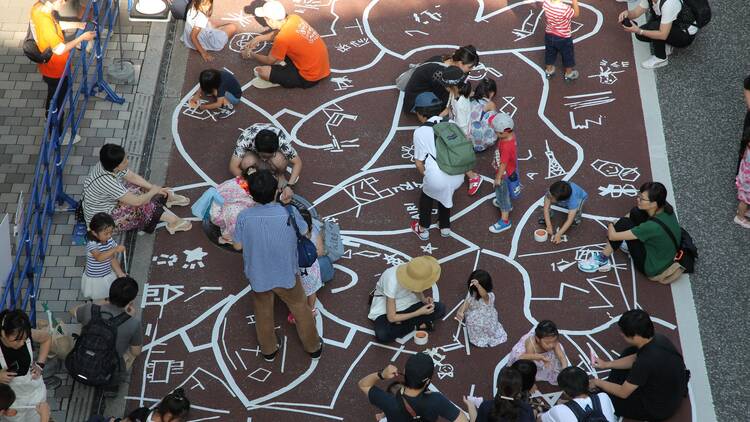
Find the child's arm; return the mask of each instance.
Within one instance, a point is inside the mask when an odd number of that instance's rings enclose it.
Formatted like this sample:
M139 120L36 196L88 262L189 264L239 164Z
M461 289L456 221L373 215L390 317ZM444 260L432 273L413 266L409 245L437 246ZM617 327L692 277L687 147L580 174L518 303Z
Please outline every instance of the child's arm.
M495 177L495 181L494 182L495 186L497 186L501 183L506 171L507 164L501 160L497 173Z
M210 110L217 109L221 107L225 104L225 100L224 97L218 97L216 102L211 103L203 104L199 106L200 109L205 110Z
M572 0L573 16L573 18L577 18L580 14L580 8L579 10L578 0Z
M577 213L577 209L573 209L568 212L566 220L555 235L553 239L553 243L560 243L562 237L572 225L575 219Z
M551 200L548 195L545 195L544 203L543 208L543 215L545 223L546 229L549 235L553 235L553 229L550 214Z
M194 108L198 107L199 103L199 101L204 94L200 88L198 88L198 89L194 95L189 99L188 104L190 107Z
M199 53L204 60L208 62L213 60L213 56L208 53L203 47L199 41L198 36L202 29L198 27L194 27L190 33L190 37L193 45Z
M561 364L561 368L565 368L569 366L568 361L562 349L562 347L559 341L555 347L555 354Z
M468 295L466 299L465 298L462 304L457 311L455 319L458 321L463 321L466 310L468 306Z
M418 160L415 159L415 165L419 173L423 176L425 175L425 168L424 161Z
M99 251L98 249L94 249L90 251L92 255L97 261L102 262L106 261L114 257L118 253L125 252L124 246L120 245L106 251Z
M540 360L544 362L545 364L549 363L549 359L542 354L536 353L536 349L533 343L533 337L529 337L525 343L525 353L519 356L519 360L521 359L536 360L534 361Z
M324 256L325 254L325 247L323 239L323 233L319 233L315 243L316 247L317 255L320 256Z
M117 277L123 277L127 274L123 271L119 261L116 257L111 260L111 266L113 270Z
M484 289L478 281L474 280L471 285L475 287L477 290L481 298L485 303L489 303L489 296L488 292Z

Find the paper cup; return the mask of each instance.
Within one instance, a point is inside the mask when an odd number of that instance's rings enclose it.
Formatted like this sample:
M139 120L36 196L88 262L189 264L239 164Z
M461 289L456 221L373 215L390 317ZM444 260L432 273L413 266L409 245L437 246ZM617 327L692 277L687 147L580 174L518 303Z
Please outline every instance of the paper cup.
M414 341L417 346L418 345L423 345L427 344L428 340L428 333L425 331L419 330L415 332Z
M548 234L546 230L542 229L538 229L534 231L534 237L535 241L540 242L546 242L548 238Z

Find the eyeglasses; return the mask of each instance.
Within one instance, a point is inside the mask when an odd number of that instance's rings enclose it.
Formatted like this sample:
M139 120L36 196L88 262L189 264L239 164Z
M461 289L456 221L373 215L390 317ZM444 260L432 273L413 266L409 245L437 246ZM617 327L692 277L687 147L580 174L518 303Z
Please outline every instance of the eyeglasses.
M653 202L649 199L646 199L640 196L637 196L636 199L637 201L642 202Z

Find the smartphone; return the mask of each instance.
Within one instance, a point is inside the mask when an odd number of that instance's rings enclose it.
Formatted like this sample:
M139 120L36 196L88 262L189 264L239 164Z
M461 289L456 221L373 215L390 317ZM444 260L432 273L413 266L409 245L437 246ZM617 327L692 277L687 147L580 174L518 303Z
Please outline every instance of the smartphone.
M17 373L19 372L20 366L18 362L17 361L13 361L9 366L7 370L9 372L18 374Z
M631 27L633 24L633 22L627 17L623 19L621 23L622 23L623 26L627 27Z

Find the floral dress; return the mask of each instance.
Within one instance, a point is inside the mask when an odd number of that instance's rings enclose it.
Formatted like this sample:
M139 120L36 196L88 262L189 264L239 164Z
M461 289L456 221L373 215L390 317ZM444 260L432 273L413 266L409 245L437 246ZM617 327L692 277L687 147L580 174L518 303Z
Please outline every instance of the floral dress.
M747 148L740 164L738 173L736 177L737 196L739 201L750 204L750 148Z
M305 268L300 267L300 274L302 285L305 291L306 296L309 296L318 291L323 286L319 262L317 259L312 266ZM313 228L311 239L313 242L317 244L317 239L319 236L317 229Z
M219 194L224 200L223 204L212 203L210 211L210 218L211 222L219 227L222 235L225 239L229 240L233 239L237 218L240 212L255 205L255 202L245 187L246 183L240 176L226 181L217 186L217 190Z
M563 368L562 369L562 364L555 354L554 350L546 352L540 353L551 361L547 366L543 361L537 360L532 361L536 364L537 368L536 381L545 381L553 385L557 385L557 377ZM534 336L534 329L522 337L513 347L509 355L507 365L510 366L519 359L521 355L526 354L526 348L525 344L527 339ZM559 344L564 355L565 353L562 344Z
M503 327L499 321L498 313L494 305L495 296L490 291L488 304L482 298L477 299L472 296L467 297L468 306L465 314L465 318L469 339L472 344L478 347L494 347L507 341L507 334Z

